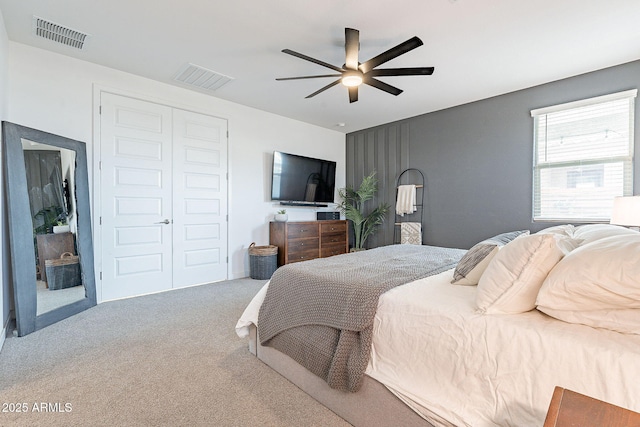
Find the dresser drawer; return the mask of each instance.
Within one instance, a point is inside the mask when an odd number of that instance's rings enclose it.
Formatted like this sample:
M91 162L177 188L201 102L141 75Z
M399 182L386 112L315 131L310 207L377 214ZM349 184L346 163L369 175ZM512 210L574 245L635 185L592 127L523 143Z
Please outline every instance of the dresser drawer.
M320 255L319 246L319 242L317 238L312 238L308 239L303 239L294 241L289 243L286 262L289 263L308 260L318 258Z
M335 233L336 234L343 234L344 236L347 229L347 221L340 221L336 222L322 223L320 225L320 231L322 235Z
M333 244L325 245L323 244L321 251L320 257L323 258L346 253L346 245L344 242L340 244Z
M288 240L304 238L315 237L317 238L319 235L319 228L317 224L301 223L289 223L287 227L287 238Z
M317 250L319 249L319 240L316 236L315 238L293 239L288 240L287 245L288 252L300 251Z
M341 245L345 248L347 235L343 232L342 234L322 234L321 239L321 247L325 247L327 245Z

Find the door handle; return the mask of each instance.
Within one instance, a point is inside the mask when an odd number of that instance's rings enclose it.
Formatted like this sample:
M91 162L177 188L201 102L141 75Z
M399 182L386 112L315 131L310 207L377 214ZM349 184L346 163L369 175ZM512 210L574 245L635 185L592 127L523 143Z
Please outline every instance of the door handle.
M155 224L170 224L170 221L168 219L164 219L166 220L154 223Z

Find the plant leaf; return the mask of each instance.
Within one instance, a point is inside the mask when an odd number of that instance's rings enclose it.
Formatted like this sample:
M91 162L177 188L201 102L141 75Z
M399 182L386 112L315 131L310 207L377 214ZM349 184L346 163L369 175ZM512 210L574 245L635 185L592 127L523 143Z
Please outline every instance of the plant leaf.
M338 204L337 208L342 212L345 217L353 223L355 239L354 246L357 248L362 248L368 237L374 232L378 225L382 223L389 208L388 204L383 204L375 208L367 215L364 214L364 203L374 198L377 192L377 183L376 172L374 171L363 179L360 186L356 191L354 188L348 187L339 189L338 194L342 201Z

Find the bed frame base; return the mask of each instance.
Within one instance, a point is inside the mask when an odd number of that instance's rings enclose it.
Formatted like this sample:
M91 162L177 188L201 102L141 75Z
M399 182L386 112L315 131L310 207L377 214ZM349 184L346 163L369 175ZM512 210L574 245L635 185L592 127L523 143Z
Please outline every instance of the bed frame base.
M361 389L356 393L349 393L330 388L327 383L307 370L289 357L271 348L260 345L257 339L257 330L253 325L250 330L249 350L262 361L326 407L351 424L357 427L364 426L394 427L399 426L414 427L434 427L421 417L379 382L365 375Z

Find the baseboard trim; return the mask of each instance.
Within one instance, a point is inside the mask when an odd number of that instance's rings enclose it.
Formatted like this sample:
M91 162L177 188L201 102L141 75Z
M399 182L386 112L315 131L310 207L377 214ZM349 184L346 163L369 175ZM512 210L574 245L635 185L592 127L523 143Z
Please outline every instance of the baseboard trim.
M10 318L7 318L3 325L2 330L0 336L0 351L2 351L3 346L6 339L7 333L8 329L9 331Z

